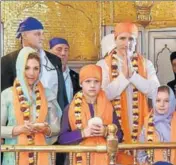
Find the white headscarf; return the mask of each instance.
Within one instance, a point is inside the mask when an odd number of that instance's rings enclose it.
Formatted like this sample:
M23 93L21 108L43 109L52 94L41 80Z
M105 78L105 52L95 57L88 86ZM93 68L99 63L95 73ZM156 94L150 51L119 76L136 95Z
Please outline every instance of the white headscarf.
M103 57L108 53L110 53L116 46L115 39L114 38L114 34L109 34L105 36L104 36L101 41L102 56Z
M154 107L154 124L156 129L160 136L161 140L166 141L164 142L169 142L171 137L170 138L171 132L170 134L171 128L171 122L173 114L176 108L176 101L175 96L172 90L169 86L165 86L168 88L169 88L169 108L167 113L165 114L159 114L156 110L156 100L158 92L158 88L155 92L153 96L153 99L152 99Z

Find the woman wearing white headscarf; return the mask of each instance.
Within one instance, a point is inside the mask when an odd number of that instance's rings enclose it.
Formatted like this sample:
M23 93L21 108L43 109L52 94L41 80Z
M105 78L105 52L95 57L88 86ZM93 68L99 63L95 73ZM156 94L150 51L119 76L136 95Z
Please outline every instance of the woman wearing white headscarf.
M176 111L175 113L176 105L176 100L173 92L170 87L166 86L160 86L153 96L153 107L154 107L151 113L146 117L143 129L141 133L139 141L142 142L176 142L176 128L175 130L176 122ZM150 150L146 150L148 151L139 151L138 155L138 159L139 163L143 165L145 164L147 165L150 161ZM154 150L154 162L161 161L167 161L167 153L165 149ZM171 163L176 164L176 150L172 148L171 153Z
M57 137L60 130L60 120L62 113L60 108L57 102L56 97L51 91L43 87L39 79L41 75L41 64L39 54L33 49L29 47L24 47L19 53L16 64L16 71L17 75L12 87L8 88L1 93L1 138L5 138L5 144L10 145L26 145L24 146L33 145L44 145L51 144L57 140ZM6 152L3 156L3 165L14 165L18 162L19 165L51 165L51 155L46 152L35 153L37 152L20 152L18 161L15 158L15 153L11 152Z

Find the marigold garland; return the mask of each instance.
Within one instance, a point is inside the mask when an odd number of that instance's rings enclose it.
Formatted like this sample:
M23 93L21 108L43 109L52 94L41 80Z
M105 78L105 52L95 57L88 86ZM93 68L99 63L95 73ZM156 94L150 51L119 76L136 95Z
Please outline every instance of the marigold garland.
M134 85L133 88L133 101L132 105L133 111L132 109L133 115L133 120L132 133L131 138L132 136L132 142L136 142L137 140L138 131L139 121L139 115L138 98L138 90ZM118 61L117 52L114 48L114 51L112 53L112 67L111 65L112 72L112 78L113 80L118 77L119 74L118 69ZM113 106L115 111L120 124L122 124L121 113L121 97L119 96L113 100L112 103ZM132 65L135 71L138 73L138 59L136 55L133 55L132 61Z
M152 143L153 142L154 134L154 128L153 117L153 113L151 113L148 120L147 133L147 142L151 142ZM152 162L152 158L151 155L153 155L153 150L147 150L148 160L150 162Z
M82 129L82 124L81 111L81 107L82 103L83 95L82 91L79 91L75 96L74 105L76 106L74 106L76 123L75 123L77 127L77 129L81 129L80 130ZM82 161L82 158L81 153L76 153L76 165L81 165Z
M22 90L22 88L20 83L17 79L16 82L15 86L17 91L18 97L20 104L20 109L22 113L23 111L23 115L24 123L31 121L30 120L30 106L26 99ZM40 93L37 85L35 89L36 101L36 120L39 116L41 105L41 100ZM28 155L29 159L29 165L34 165L35 161L34 163L34 154L36 153L31 152L30 151ZM27 135L28 143L28 145L34 145L34 134L30 134L32 135Z

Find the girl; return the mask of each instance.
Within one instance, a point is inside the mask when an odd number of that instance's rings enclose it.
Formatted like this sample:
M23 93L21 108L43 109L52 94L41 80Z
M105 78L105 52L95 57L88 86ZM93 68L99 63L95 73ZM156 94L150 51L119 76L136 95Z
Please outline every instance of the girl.
M176 114L175 110L176 106L176 102L174 94L172 90L167 86L159 86L153 97L153 109L151 113L146 117L143 129L140 136L140 142L176 142L176 131L175 127L176 123ZM161 161L167 161L167 154L165 149L160 149L158 150L154 150L154 159L153 157L154 162ZM148 164L150 161L149 152L152 150L147 150L149 151L140 151L138 154L138 159L141 165L142 164ZM175 149L171 149L171 162L176 165L176 153Z

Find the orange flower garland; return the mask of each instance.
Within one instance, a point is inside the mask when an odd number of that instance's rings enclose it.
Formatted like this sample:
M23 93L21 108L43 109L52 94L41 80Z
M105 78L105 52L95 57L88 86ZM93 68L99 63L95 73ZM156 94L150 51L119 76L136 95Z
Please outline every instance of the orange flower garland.
M139 116L138 99L138 90L134 85L133 88L133 104L132 102L133 111L132 109L133 114L133 118L132 135L132 141L135 142L137 141L138 130L139 122ZM111 65L112 71L112 78L113 80L118 77L119 73L118 72L118 59L116 50L115 49L112 53L112 67ZM118 119L120 124L122 123L121 114L121 100L120 96L116 98L112 101L112 104L116 113ZM136 55L133 55L132 61L132 65L135 71L138 73L138 57L137 59Z
M19 100L21 106L20 109L21 107L21 112L23 112L24 123L26 123L30 121L30 106L26 99L22 90L22 88L20 82L18 80L14 80L17 82L15 84ZM39 116L41 105L41 100L40 93L37 85L35 89L36 101L36 118L40 117ZM31 135L27 135L28 143L28 145L34 145L34 134L29 134ZM29 165L34 165L34 154L33 152L29 152L28 157L29 155Z

